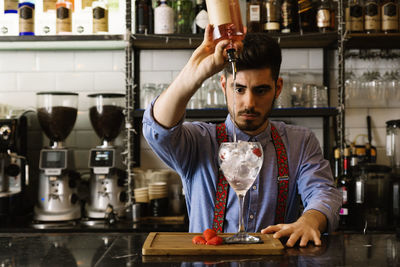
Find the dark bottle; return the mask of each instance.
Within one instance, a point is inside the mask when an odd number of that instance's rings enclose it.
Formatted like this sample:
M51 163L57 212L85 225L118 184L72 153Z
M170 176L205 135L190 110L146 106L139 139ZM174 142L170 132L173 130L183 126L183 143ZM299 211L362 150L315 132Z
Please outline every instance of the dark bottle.
M389 33L398 32L399 30L399 16L398 5L397 0L384 0L382 4L381 10L382 14L382 31L385 33Z
M149 32L149 9L152 9L151 4L149 7L149 1L145 0L138 0L134 3L136 3L136 33L140 34L144 34Z
M348 147L344 148L343 167L342 173L339 179L338 185L338 189L339 189L342 195L343 200L342 201L342 206L340 212L340 225L342 226L346 226L346 228L349 224L350 207L351 185L351 178L348 167L349 167L349 161L350 151Z
M346 28L349 32L362 32L364 31L363 12L363 8L361 2L361 0L349 0L348 4L345 10Z
M247 16L246 14L247 22L247 28L248 32L258 32L262 31L262 24L261 19L262 21L261 12L261 1L259 0L247 0Z
M185 34L192 33L193 16L193 12L192 1L190 0L175 0L172 5L173 9L174 9L175 27L175 33L181 34Z
M298 15L297 4L295 0L283 0L281 6L281 32L284 33L288 33L297 32L298 30Z
M280 30L280 5L278 0L265 0L263 3L263 12L262 10L263 16L263 30L267 32L279 32Z
M379 3L378 0L366 0L364 8L364 28L366 33L375 33L380 31L381 27L381 8Z
M332 14L332 10L331 5L329 0L321 0L317 10L317 13L316 17L318 30L321 32L325 32L331 30L332 28L332 17L331 19Z
M152 0L147 0L148 4L148 32L149 34L153 34L154 32L154 12L152 4Z
M298 5L299 23L300 33L302 34L305 32L311 32L315 31L316 25L316 14L315 9L311 0L298 0Z
M195 14L193 32L195 34L204 34L205 30L206 27L209 22L208 20L208 16L206 4L205 0L196 0Z

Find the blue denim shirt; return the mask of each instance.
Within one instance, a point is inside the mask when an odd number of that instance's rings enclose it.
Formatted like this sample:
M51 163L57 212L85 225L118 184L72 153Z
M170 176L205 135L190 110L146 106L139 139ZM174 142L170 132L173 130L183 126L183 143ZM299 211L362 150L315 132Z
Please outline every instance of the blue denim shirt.
M163 161L180 175L185 193L189 220L189 231L199 233L212 226L216 188L218 177L218 145L216 135L216 124L201 122L183 122L184 119L174 127L167 129L158 124L154 119L152 113L153 104L144 112L143 123L143 132L144 136L153 150ZM310 130L299 126L287 125L282 122L272 122L277 129L287 150L289 169L289 190L285 223L295 222L300 215L300 197L304 206L304 212L311 209L315 209L325 214L328 222L328 230L333 231L337 228L342 198L339 192L335 187L329 162L324 159L318 140ZM244 224L247 232L258 232L270 225L274 225L278 191L277 180L278 174L276 152L271 138L270 125L265 131L256 136L252 137L236 128L237 139L247 141L257 141L262 144L264 151L264 163L259 175L246 195L244 207ZM234 190L230 187L228 196L224 226L224 232L238 232L239 202ZM233 125L229 114L225 121L229 142L233 139Z

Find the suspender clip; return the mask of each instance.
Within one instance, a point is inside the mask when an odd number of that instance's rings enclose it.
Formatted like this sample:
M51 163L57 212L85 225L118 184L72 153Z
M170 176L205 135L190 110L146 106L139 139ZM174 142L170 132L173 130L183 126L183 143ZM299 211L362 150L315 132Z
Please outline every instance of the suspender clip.
M278 176L277 181L278 179L278 182L286 180L289 180L289 176L288 175L284 175L282 176Z

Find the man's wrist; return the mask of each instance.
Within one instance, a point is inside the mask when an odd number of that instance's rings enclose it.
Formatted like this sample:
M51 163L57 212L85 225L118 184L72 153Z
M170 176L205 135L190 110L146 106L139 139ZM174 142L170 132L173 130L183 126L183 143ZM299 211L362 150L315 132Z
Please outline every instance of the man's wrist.
M325 232L327 228L327 219L325 215L321 212L317 210L313 209L310 209L303 213L302 217L306 220L306 222L311 224L315 227L318 228L321 233Z

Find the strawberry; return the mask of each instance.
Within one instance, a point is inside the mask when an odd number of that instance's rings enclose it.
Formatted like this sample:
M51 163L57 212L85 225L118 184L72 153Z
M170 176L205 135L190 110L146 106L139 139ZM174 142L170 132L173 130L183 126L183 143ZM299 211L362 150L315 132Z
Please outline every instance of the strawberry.
M214 231L216 230L210 229L206 229L203 233L204 239L207 241L211 239L212 238L218 234Z
M261 150L259 148L255 148L251 151L258 157L261 157L262 155Z
M209 240L208 240L206 244L209 245L219 245L223 244L223 239L219 236L214 236L214 237Z
M194 236L192 240L192 243L195 244L206 244L206 240L201 236Z

